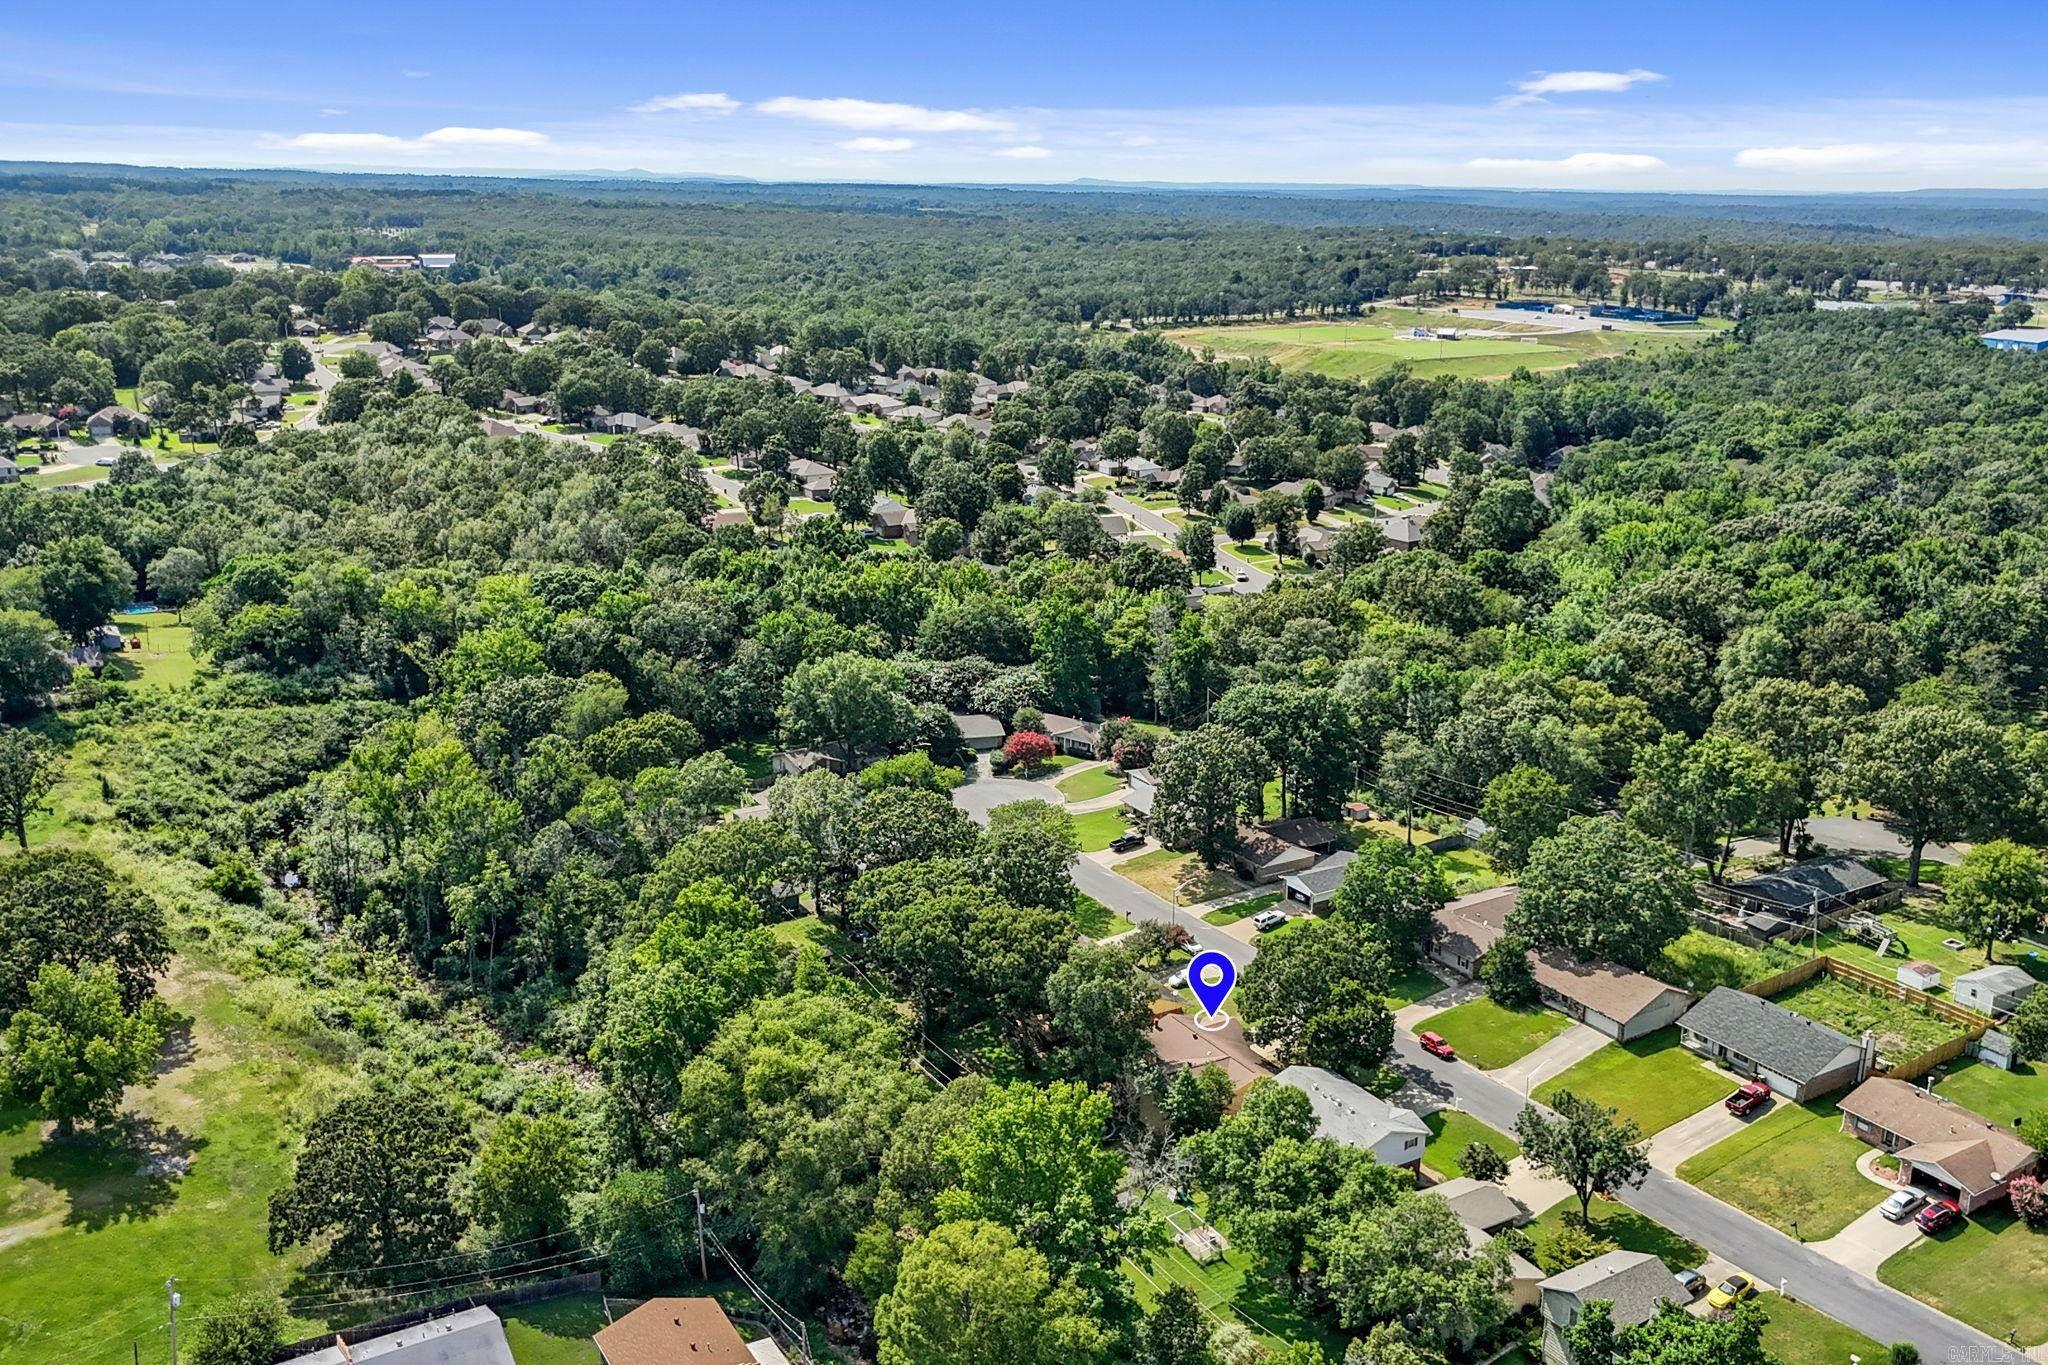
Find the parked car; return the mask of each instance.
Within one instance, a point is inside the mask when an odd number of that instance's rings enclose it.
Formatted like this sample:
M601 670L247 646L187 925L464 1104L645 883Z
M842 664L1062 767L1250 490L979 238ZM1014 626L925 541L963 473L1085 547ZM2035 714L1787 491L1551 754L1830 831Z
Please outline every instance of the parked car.
M1138 833L1132 832L1116 837L1108 847L1112 852L1121 853L1130 852L1144 846L1147 837Z
M1731 1115L1742 1116L1749 1114L1769 1101L1772 1093L1768 1085L1763 1082L1752 1080L1744 1084L1724 1100L1724 1107Z
M1276 909L1267 909L1252 915L1252 923L1261 932L1268 932L1287 922L1288 917L1285 913Z
M1675 1278L1689 1301L1696 1300L1708 1289L1708 1283L1703 1275L1697 1270L1688 1269L1676 1273Z
M1456 1053L1454 1047L1438 1033L1430 1031L1419 1033L1418 1041L1425 1051L1446 1060L1456 1060Z
M1725 1310L1744 1300L1755 1296L1757 1290L1751 1279L1746 1274L1736 1273L1731 1275L1709 1294L1706 1301L1710 1309Z
M1176 971L1168 980L1169 988L1176 990L1184 988L1188 985L1189 975L1187 970L1184 968Z
M1960 1208L1956 1202L1946 1199L1935 1199L1926 1204L1914 1218L1915 1224L1923 1233L1932 1234L1939 1232L1961 1220L1962 1216Z
M1926 1202L1925 1196L1915 1189L1902 1189L1889 1196L1880 1206L1880 1211L1886 1219L1895 1223L1903 1222L1917 1211Z
M1241 583L1249 582L1249 572L1239 571L1235 574L1235 581Z
M94 462L96 466L109 468L114 467L117 463L117 457L106 456L97 457Z

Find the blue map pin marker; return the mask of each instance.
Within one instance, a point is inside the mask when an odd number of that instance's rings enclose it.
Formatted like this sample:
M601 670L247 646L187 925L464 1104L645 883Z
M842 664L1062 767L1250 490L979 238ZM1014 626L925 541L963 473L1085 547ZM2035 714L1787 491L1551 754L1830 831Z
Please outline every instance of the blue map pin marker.
M1233 961L1221 952L1207 949L1193 957L1188 970L1188 984L1207 1015L1206 1023L1219 1024L1227 1019L1221 1011L1235 984L1236 970Z

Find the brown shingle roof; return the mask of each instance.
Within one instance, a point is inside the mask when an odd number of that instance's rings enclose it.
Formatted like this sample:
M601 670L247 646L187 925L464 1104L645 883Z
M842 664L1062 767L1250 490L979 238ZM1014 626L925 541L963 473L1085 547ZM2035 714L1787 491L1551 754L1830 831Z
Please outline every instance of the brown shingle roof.
M1674 988L1648 975L1610 963L1584 963L1559 950L1531 954L1531 972L1540 987L1625 1023ZM1440 940L1453 947L1470 947L1462 956L1477 957L1493 945L1503 934L1505 922L1517 901L1518 889L1512 885L1454 899L1434 915Z
M1865 1081L1841 1101L1840 1110L1897 1136L1909 1144L1895 1153L1902 1159L1938 1166L1973 1195L1996 1188L2000 1179L2031 1166L2035 1152L2015 1135L1967 1109L1899 1080L1876 1078Z
M1222 1067L1236 1088L1241 1089L1261 1077L1273 1074L1271 1068L1253 1051L1235 1020L1217 1030L1202 1030L1186 1012L1162 1014L1155 1019L1150 1041L1161 1062L1170 1067L1198 1069L1209 1064Z
M652 1299L598 1332L593 1338L606 1365L726 1365L754 1365L754 1357L716 1300L706 1297Z

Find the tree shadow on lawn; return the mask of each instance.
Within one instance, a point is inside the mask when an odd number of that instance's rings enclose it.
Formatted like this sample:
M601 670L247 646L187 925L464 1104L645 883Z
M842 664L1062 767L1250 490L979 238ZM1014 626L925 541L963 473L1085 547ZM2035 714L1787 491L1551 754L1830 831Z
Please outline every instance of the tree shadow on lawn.
M176 1186L208 1142L146 1116L124 1115L112 1123L62 1139L49 1135L37 1149L15 1158L12 1168L17 1178L44 1183L62 1194L67 1202L64 1224L94 1232L115 1224L146 1219L168 1207L176 1199Z

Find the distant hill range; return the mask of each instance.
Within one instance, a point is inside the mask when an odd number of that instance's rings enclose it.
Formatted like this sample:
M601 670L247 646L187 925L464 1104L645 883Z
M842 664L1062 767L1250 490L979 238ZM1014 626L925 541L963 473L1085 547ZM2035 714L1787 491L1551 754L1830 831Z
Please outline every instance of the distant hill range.
M1178 184L1079 180L1062 184L917 185L849 182L766 182L707 173L660 173L638 170L406 173L372 169L344 170L162 168L111 164L0 161L0 193L74 190L93 183L214 184L225 182L314 183L434 191L560 193L705 202L725 199L878 212L982 212L1028 205L1053 215L1128 212L1318 226L1386 227L1432 232L1665 239L1839 240L1860 237L1991 237L2048 241L2048 190L1938 190L1849 194L1696 194L1296 184Z

